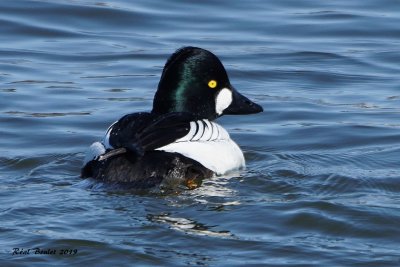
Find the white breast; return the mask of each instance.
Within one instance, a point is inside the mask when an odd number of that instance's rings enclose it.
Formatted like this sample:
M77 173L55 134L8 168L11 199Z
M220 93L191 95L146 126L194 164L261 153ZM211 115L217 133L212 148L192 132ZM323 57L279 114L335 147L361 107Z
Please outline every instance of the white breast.
M215 172L216 174L221 175L233 170L236 170L245 166L245 162L243 154L241 150L235 142L230 137L227 131L221 126L216 123L205 120L194 121L190 123L190 130L187 135L170 144L157 149L168 152L177 152L200 163L205 167Z

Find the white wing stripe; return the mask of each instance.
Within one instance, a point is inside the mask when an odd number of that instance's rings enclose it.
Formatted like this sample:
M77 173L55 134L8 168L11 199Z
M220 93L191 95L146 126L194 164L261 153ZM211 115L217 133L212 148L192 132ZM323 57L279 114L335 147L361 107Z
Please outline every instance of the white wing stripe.
M193 138L192 137L191 141L196 141L200 139L204 132L204 127L203 123L200 122L202 121L196 121L196 122L198 125L197 132Z
M192 121L190 123L190 129L188 133L188 134L177 140L174 142L182 142L191 141L195 134L197 129L197 125L196 122Z
M212 133L213 132L211 123L207 120L203 120L203 122L204 122L206 126L205 128L205 132L203 136L202 141L209 141L211 139Z
M203 120L200 120L199 124L200 122L203 126L203 131L200 138L199 137L199 141L203 141L203 137L207 130L206 126L207 128L207 126Z
M210 141L213 135L214 129L212 124L207 119L206 122L208 126L208 128L210 131L209 138L205 141Z
M188 141L192 140L195 134L197 129L197 125L196 122L192 121L190 123L190 130L188 134L187 133L188 139Z
M215 125L217 129L217 137L215 138L220 139L220 136L219 125Z
M115 121L114 123L110 125L110 126L107 130L106 134L103 140L103 143L106 149L112 149L113 147L109 142L110 135L114 125L119 121Z
M216 123L205 120L200 120L196 121L190 121L190 129L188 133L184 136L174 142L174 143L189 142L200 142L230 140L230 137L226 130L224 129Z
M212 123L211 124L213 129L213 133L211 139L212 140L216 140L218 136L218 130L216 124Z

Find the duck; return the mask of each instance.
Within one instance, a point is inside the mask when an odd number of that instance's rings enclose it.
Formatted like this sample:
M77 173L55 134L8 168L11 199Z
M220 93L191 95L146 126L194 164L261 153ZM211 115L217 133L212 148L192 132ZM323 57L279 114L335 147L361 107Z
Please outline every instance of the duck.
M229 133L214 120L224 115L242 115L262 112L263 108L237 91L231 84L224 66L217 56L207 50L197 47L187 46L176 50L169 58L164 66L158 86L154 96L153 105L151 112L139 112L127 114L112 124L107 130L102 140L93 143L87 151L81 171L81 178L90 178L108 184L112 184L135 189L146 189L151 188L168 189L181 188L194 189L200 186L203 180L215 176L220 176L245 167L245 161L243 153L239 146L231 139Z

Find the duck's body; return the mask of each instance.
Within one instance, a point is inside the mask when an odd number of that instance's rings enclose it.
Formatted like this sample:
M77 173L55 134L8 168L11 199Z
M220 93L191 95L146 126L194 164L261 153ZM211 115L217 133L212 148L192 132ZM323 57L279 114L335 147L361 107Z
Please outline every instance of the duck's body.
M179 50L173 54L166 64L155 97L152 111L126 115L109 127L102 142L96 142L89 149L82 172L82 177L91 177L105 182L118 183L137 188L147 188L156 186L169 187L184 185L190 188L196 188L204 178L209 178L215 174L220 175L245 166L243 153L224 128L212 120L224 114L245 114L261 112L262 108L238 93L230 84L224 68L216 56L208 51L199 48L187 47Z

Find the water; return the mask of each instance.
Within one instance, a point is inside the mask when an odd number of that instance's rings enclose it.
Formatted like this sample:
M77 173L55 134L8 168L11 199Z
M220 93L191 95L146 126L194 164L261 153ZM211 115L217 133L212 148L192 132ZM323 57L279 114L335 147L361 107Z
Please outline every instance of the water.
M2 266L86 265L111 266L400 266L400 261L400 74L400 2L395 0L315 1L184 1L72 0L26 1L0 1L0 204L0 257ZM218 119L245 152L247 171L209 180L200 189L167 195L138 194L93 188L78 177L85 150L90 143L101 138L109 124L126 113L149 110L164 62L174 50L185 45L195 45L211 50L220 57L227 69L232 83L238 90L264 107L265 113L249 116L232 116ZM27 249L36 247L45 250L77 249L76 255L12 255L13 248Z

